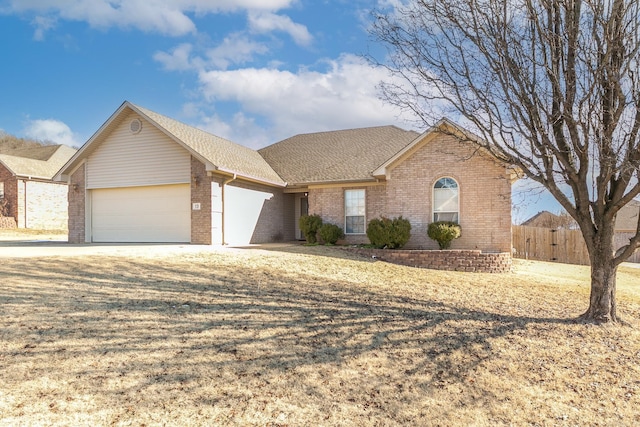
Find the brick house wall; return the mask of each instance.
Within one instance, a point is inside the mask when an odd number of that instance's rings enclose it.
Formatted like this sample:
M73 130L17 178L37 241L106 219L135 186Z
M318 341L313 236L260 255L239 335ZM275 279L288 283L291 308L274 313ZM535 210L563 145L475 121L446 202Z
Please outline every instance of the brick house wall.
M474 147L460 143L452 137L440 133L432 140L421 146L391 169L390 179L381 185L352 186L316 188L309 187L309 213L321 215L324 222L334 223L344 228L344 190L364 188L366 192L366 222L381 216L394 217L404 216L412 225L411 238L406 247L416 249L438 249L438 244L427 237L427 228L433 217L432 206L433 185L442 177L453 177L459 184L459 220L463 235L452 243L451 249L475 249L491 252L511 252L511 187L505 167L488 158L474 153ZM348 235L343 242L348 244L369 243L366 235Z
M85 243L86 223L86 204L85 200L87 195L85 179L85 162L71 174L69 182L68 203L68 242L76 244L81 243Z
M394 217L401 215L410 220L412 227L412 236L406 247L426 249L438 249L438 244L427 237L427 228L433 217L432 208L433 187L437 180L443 177L452 177L459 183L459 222L462 230L461 237L452 242L451 249L479 249L485 251L511 252L511 186L504 166L485 156L481 156L475 152L475 147L458 142L454 137L439 133L434 139L425 144L408 158L391 170L391 178L387 183L387 216Z
M58 229L62 230L67 228L67 184L16 178L13 173L0 164L0 182L4 183L4 199L8 201L8 217L14 218L18 228L45 229L53 230Z
M8 215L6 215L15 219L17 215L18 198L17 185L17 178L7 168L0 164L0 182L4 182L4 197L8 202Z
M345 190L360 189L365 189L365 197L366 209L365 222L367 223L372 219L385 215L386 209L387 199L385 195L386 191L386 185L377 185L351 186L336 186L320 188L310 188L308 193L309 207L309 213L320 215L325 223L330 223L338 225L344 230L345 228L345 218L344 195ZM365 244L369 242L366 234L349 234L339 243L352 244Z
M24 228L48 230L63 230L67 229L68 214L67 204L68 192L68 186L62 183L34 181L32 180L18 180L18 191L19 199L17 217L17 222L18 228Z
M328 188L310 188L308 192L308 207L310 215L316 214L322 217L324 222L333 223L340 226L344 229L344 187L330 187Z

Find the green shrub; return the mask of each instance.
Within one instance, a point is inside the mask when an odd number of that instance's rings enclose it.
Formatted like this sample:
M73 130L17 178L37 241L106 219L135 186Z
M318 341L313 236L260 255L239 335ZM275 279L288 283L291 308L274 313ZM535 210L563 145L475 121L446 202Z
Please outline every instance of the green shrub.
M453 240L460 237L461 233L461 228L458 223L447 221L440 221L429 224L428 229L428 236L433 240L437 241L440 249L448 249Z
M409 221L401 216L393 219L382 217L378 219L374 219L369 222L366 233L372 245L378 248L384 248L395 249L403 247L407 243L410 238L411 225Z
M311 215L304 215L300 217L299 222L299 227L306 239L307 243L312 244L317 243L317 233L323 223L321 217L316 214Z
M335 245L338 240L344 238L344 233L342 229L338 226L334 224L326 223L319 228L318 233L322 241L326 244Z
M390 219L384 217L380 218L373 219L368 223L366 231L367 236L370 242L374 247L379 248L385 247L388 241L389 241Z

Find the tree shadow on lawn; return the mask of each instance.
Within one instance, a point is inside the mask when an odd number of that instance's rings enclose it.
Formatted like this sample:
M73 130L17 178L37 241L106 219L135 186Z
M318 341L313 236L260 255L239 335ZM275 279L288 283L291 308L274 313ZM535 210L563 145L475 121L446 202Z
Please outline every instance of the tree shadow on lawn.
M418 387L425 391L448 384L467 384L475 368L494 357L494 340L519 333L531 324L550 325L574 323L571 319L510 316L448 304L433 298L416 298L380 293L342 279L328 283L313 276L280 274L260 268L226 268L216 265L193 265L188 270L181 264L151 262L113 258L106 264L104 257L81 260L48 258L39 260L14 259L1 264L0 319L5 344L0 350L0 361L5 367L5 379L21 381L10 372L22 372L31 365L30 377L59 371L57 376L101 391L108 379L134 374L136 380L113 393L139 393L159 387L202 388L204 383L221 382L236 390L210 397L212 403L257 386L255 381L264 381L270 388L293 387L321 399L336 386L350 387L342 380L332 383L336 370L359 369L352 386L355 399L363 399L367 388ZM311 372L310 367L328 382L325 386L300 374ZM487 387L477 390L475 398L491 400L492 390ZM379 373L366 380L366 370Z

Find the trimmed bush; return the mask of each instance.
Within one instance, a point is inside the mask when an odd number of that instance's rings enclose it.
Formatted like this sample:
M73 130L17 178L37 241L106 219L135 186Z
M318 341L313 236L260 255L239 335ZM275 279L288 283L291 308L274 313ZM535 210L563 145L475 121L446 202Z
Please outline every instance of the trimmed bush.
M322 226L323 222L320 216L316 214L311 215L304 215L300 217L299 222L299 227L305 237L307 243L312 244L317 243L317 233L321 226Z
M318 234L323 242L330 245L335 245L338 240L344 238L344 233L342 229L338 226L334 224L326 223L318 229Z
M393 219L382 217L378 219L374 219L369 222L366 233L371 243L374 247L381 248L397 249L402 247L407 243L410 238L411 225L409 221L401 216Z
M428 224L428 237L438 242L439 247L441 250L449 248L453 240L459 238L461 234L461 229L460 225L454 222L446 221L439 221Z

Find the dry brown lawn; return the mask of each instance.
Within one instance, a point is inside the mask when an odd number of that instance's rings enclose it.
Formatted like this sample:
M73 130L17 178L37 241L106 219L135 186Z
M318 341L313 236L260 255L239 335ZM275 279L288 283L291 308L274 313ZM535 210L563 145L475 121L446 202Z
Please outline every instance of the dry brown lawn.
M166 256L154 253L131 256L16 258L0 259L0 426L58 425L315 426L468 426L629 426L640 425L640 269L621 268L619 275L619 310L628 326L598 326L573 323L587 305L589 272L583 267L516 260L513 273L501 275L443 272L397 266L350 255L337 248L292 246L270 250L236 249Z

